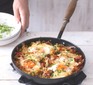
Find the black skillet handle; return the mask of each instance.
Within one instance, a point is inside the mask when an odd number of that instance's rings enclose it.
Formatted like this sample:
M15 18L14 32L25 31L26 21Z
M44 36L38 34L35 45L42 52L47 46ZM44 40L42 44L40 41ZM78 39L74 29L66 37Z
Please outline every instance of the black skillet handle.
M73 14L76 7L77 3L78 0L70 0L70 2L67 8L66 13L63 20L63 24L57 38L61 38L62 35L66 26L70 19L72 15Z
M10 62L11 67L12 65L13 71L15 71L15 69L12 62L11 64Z

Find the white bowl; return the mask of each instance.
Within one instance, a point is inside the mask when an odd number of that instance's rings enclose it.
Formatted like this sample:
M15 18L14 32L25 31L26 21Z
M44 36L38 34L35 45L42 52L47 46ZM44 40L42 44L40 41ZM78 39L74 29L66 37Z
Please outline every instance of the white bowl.
M0 46L3 46L11 43L17 39L20 35L21 31L18 33L18 34L8 39L2 40L0 40Z
M6 13L4 13L0 12L0 24L4 24L10 27L14 27L13 28L9 34L5 34L5 36L3 32L3 36L4 37L0 38L0 46L3 45L9 44L10 43L17 39L20 35L21 31L21 24L17 22L14 16L10 14Z

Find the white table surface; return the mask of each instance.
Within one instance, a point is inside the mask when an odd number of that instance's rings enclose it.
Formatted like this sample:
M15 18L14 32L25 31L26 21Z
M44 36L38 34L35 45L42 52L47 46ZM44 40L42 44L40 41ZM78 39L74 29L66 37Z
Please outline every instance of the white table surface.
M15 71L13 71L12 67L10 65L11 61L12 63L11 58L11 53L14 47L21 42L28 39L38 37L54 37L56 38L58 34L58 32L44 32L40 33L39 31L39 33L29 32L30 33L25 33L15 41L12 43L5 46L0 46L0 85L23 85L25 84L20 84L18 81L18 80L20 77L20 75ZM64 32L63 37L62 35L62 39L64 39L70 42L71 42L81 48L84 53L86 57L86 63L83 70L84 72L87 76L87 78L83 81L81 85L93 85L93 65L92 67L93 63L93 32Z

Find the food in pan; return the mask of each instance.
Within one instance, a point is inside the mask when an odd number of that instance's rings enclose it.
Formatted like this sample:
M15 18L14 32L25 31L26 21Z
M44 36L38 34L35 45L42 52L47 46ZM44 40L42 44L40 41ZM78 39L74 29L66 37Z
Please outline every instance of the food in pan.
M15 54L14 59L15 57L14 62L19 69L24 72L32 76L34 76L42 78L52 78L50 79L59 78L66 77L73 74L74 73L78 72L82 67L84 62L84 59L82 55L72 46L64 46L66 45L55 43L57 44L53 44L49 41L45 42L46 41L37 41L35 42L31 42L30 45L26 45L24 42L21 48L18 48L17 52Z

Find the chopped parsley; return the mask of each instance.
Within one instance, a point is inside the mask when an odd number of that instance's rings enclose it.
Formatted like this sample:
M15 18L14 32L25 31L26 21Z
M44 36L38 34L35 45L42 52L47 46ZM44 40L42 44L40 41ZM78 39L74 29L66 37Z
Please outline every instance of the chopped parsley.
M13 29L14 28L4 24L0 24L0 39L1 39L5 37L10 34Z

